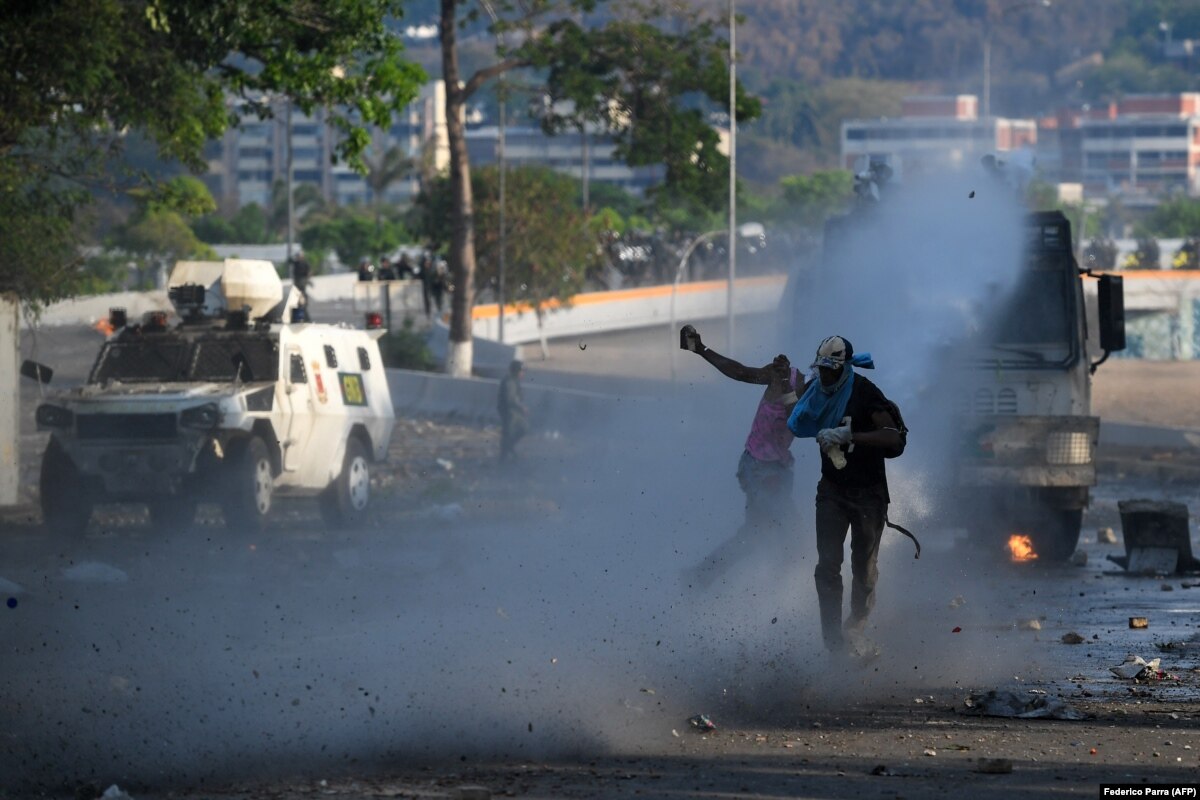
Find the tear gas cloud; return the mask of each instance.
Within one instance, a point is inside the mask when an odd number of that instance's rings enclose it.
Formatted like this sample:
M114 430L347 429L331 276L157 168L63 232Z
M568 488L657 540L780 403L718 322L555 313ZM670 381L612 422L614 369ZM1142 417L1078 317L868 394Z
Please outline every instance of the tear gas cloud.
M878 672L848 674L827 664L820 645L812 572L815 562L811 501L819 468L815 445L796 442L797 527L789 541L746 543L745 557L707 590L690 585L684 572L734 533L743 518L743 499L733 474L761 389L727 381L693 357L676 392L657 398L623 396L619 417L579 434L583 452L548 463L527 463L511 480L511 493L548 499L544 513L467 524L411 520L355 536L303 528L256 538L215 527L187 541L154 537L100 537L47 561L43 577L25 576L30 595L5 619L6 681L0 701L9 732L0 751L0 773L34 785L89 780L155 787L227 780L240 775L358 769L419 759L534 758L615 751L670 752L691 714L709 713L722 720L800 722L806 707L1011 675L1009 660L985 638L951 640L931 628L952 596L963 595L985 616L989 601L972 574L938 552L937 506L926 476L943 457L937 435L951 412L955 381L944 356L947 345L969 336L1017 271L1022 232L1016 200L982 191L969 201L975 178L959 177L904 189L905 202L884 205L852 238L838 269L822 271L771 326L744 325L734 358L764 364L778 351L805 367L821 337L837 332L876 357L876 381L902 408L913 432L906 457L890 463L894 518L919 528L932 555L913 563L907 541L886 533L876 614L885 653ZM129 575L126 582L91 584L64 580L61 569L88 557L114 565Z

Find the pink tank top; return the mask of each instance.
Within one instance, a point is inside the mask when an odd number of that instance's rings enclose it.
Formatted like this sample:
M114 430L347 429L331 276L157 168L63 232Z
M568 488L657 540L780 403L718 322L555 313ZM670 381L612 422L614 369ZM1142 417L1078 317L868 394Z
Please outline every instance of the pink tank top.
M757 460L767 462L778 462L786 466L791 466L795 460L789 450L794 437L787 426L788 412L781 400L767 401L765 394L760 401L745 447L746 451ZM791 372L791 385L794 391L798 389L799 371L793 368Z

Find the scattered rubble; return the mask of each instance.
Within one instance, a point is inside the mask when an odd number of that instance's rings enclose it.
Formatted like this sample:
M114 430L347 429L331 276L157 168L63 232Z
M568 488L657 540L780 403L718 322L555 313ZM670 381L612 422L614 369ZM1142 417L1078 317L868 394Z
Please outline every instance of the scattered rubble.
M1043 696L1024 696L1008 690L990 690L986 693L969 695L964 702L969 714L988 716L1031 719L1040 718L1071 720L1087 719L1087 715L1060 699Z
M1086 638L1075 632L1068 632L1061 637L1061 641L1065 644L1077 645L1084 642Z
M1038 631L1042 629L1041 622L1037 619L1028 619L1024 620L1018 620L1017 625L1019 629Z
M1106 527L1099 529L1097 537L1098 542L1106 544L1118 544L1118 539L1112 527Z
M715 730L717 726L706 714L698 714L688 719L689 724L694 728L701 732L706 732Z
M1129 629L1146 629L1149 625L1149 619L1146 617L1130 617L1128 623Z
M1123 663L1109 669L1113 674L1120 678L1133 681L1137 683L1167 680L1180 680L1177 676L1160 669L1161 658L1157 658L1147 661L1141 657L1130 653Z

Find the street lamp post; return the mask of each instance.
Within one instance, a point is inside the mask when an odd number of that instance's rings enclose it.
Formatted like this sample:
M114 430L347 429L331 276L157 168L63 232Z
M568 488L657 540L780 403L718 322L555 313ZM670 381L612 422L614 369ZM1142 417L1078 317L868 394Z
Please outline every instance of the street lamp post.
M669 305L669 332L671 344L670 349L670 371L671 379L675 380L675 365L674 350L677 344L675 336L677 319L676 302L679 285L682 279L683 273L692 255L698 246L709 241L714 237L727 232L721 229L717 229L703 233L691 241L683 251L676 269L673 281ZM737 231L738 235L748 237L762 234L762 227L760 223L750 222L742 225ZM735 237L731 242L737 242Z
M727 348L730 353L734 352L735 330L735 316L736 242L736 142L737 121L736 106L736 33L735 0L729 0L729 54L730 68L729 91L730 121L729 155L730 161L729 183L728 276L727 311L728 323Z
M990 97L991 91L991 50L993 26L992 17L989 6L985 6L983 26L983 82L982 115L985 120L991 117ZM1009 6L1000 12L995 19L997 23L1010 14L1029 8L1050 8L1053 0L1031 0L1027 2L1022 2Z

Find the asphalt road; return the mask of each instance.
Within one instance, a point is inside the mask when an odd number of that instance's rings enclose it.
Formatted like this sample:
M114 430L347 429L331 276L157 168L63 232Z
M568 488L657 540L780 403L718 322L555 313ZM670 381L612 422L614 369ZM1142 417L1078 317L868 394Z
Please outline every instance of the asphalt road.
M778 542L747 542L740 557L709 587L692 583L686 571L737 529L741 500L731 471L746 415L720 412L706 418L632 420L611 435L563 448L548 435L530 443L519 466L445 481L420 509L385 507L366 531L326 530L312 513L288 513L262 536L210 523L191 533L151 530L134 517L96 526L81 541L52 540L34 525L11 521L0 536L0 720L0 798L71 797L117 783L136 797L464 797L464 785L484 785L491 794L527 797L953 797L967 785L979 797L1096 796L1099 782L1194 781L1200 761L1200 578L1131 578L1103 558L1122 549L1095 541L1098 526L1118 527L1115 501L1130 496L1180 499L1200 513L1195 482L1107 471L1085 519L1086 566L1015 564L971 544L970 532L943 527L934 508L922 510L920 481L896 466L898 509L919 528L926 552L915 562L908 540L888 534L872 633L884 654L866 667L829 661L819 646L811 578L814 548L808 510L814 479L812 454L798 453L796 535ZM965 715L964 698L989 688L1066 701L1093 718L1080 721L1002 719ZM68 381L83 376L98 335L77 329L40 337L39 352ZM1129 653L1163 660L1164 679L1137 685L1109 673ZM646 365L648 344L623 333L611 347L612 363ZM1011 760L1011 774L979 774L984 758ZM574 359L609 352L609 337L593 337ZM708 714L718 729L704 734L687 721ZM1148 630L1129 630L1129 616L1148 616ZM483 505L481 497L521 499L523 503ZM1077 646L1060 641L1070 631L1084 638Z

